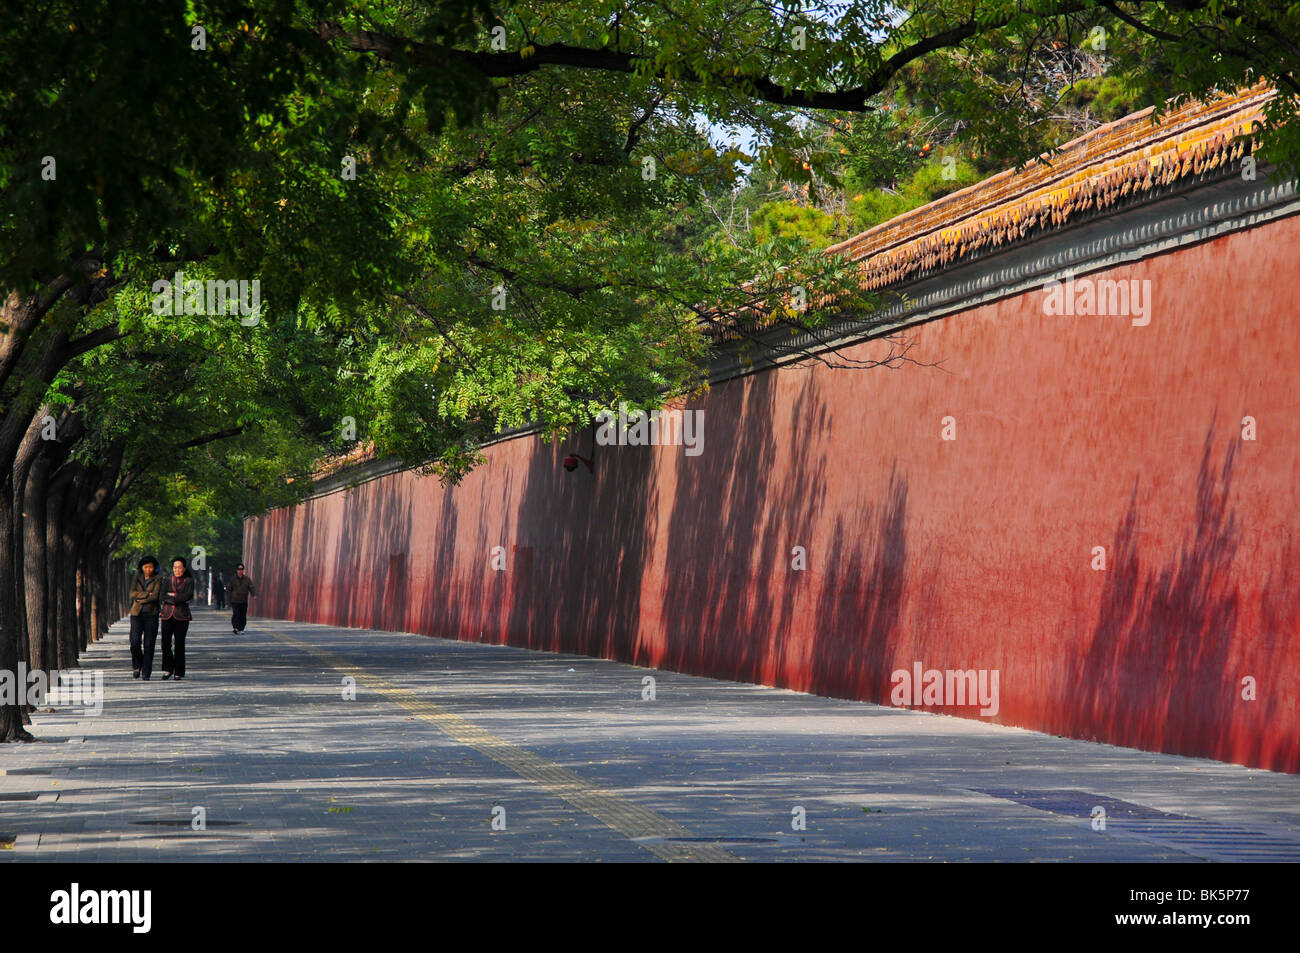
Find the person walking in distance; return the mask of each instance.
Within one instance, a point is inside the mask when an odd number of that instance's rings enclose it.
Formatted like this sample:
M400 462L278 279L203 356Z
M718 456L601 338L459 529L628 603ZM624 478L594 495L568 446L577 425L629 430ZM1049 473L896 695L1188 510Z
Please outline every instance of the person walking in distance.
M241 634L247 626L247 612L249 599L256 596L251 579L246 575L245 566L241 563L236 568L236 573L227 586L227 595L231 610L232 629L234 634Z
M145 556L140 562L131 586L130 631L130 647L134 679L150 680L158 630L162 580L158 572L158 562L153 556Z
M164 681L174 676L177 680L185 679L185 641L191 619L189 604L194 595L194 578L186 562L182 557L176 557L172 562L172 573L162 585L161 600L162 664Z
M226 586L224 574L218 570L214 573L212 582L214 602L216 610L224 610L226 606Z

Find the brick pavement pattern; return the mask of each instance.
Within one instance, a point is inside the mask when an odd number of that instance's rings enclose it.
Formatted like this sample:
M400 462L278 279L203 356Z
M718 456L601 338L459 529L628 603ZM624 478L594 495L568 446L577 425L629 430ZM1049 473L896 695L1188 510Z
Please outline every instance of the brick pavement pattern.
M198 610L187 648L190 673L184 682L132 680L125 622L85 653L82 666L105 672L102 714L64 708L34 717L35 744L0 746L0 851L0 861L654 861L658 860L1117 861L1300 860L1300 777L1059 738L973 721L640 668L602 660L393 633L254 619L242 637L230 634L227 613ZM654 700L643 700L644 677L654 677ZM1092 819L1097 807L1107 810L1104 831Z

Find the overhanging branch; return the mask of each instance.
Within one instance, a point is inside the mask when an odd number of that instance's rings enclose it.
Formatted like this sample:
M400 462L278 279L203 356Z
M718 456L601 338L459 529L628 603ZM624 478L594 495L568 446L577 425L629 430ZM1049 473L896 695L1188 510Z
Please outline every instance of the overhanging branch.
M690 77L682 77L663 67L649 68L650 57L612 47L590 48L561 43L532 45L525 56L521 51L469 51L371 30L348 30L334 22L321 23L316 33L325 41L343 40L351 51L369 54L389 62L443 66L448 69L472 71L485 78L509 78L529 74L549 65L628 74L644 71L664 80L708 81L776 105L799 108L864 112L872 110L866 101L883 90L900 71L913 62L939 50L955 46L982 33L993 32L1008 24L1019 13L1010 13L983 21L974 17L920 39L892 54L858 86L833 90L809 89L783 85L767 76L750 74L711 75L697 71ZM1061 15L1092 8L1094 4L1079 0L1059 4L1049 15Z

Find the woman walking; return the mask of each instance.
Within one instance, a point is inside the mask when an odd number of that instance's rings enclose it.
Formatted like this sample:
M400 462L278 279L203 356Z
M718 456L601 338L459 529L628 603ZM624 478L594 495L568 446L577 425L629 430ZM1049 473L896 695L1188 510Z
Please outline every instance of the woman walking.
M185 679L185 640L191 618L189 604L194 594L194 580L186 561L178 556L172 562L172 573L162 585L160 600L162 605L161 616L163 681L174 677L178 680ZM176 644L173 650L173 638Z
M150 679L158 630L162 580L158 573L158 562L153 556L145 556L140 562L130 590L132 602L130 612L130 645L134 678L146 680Z

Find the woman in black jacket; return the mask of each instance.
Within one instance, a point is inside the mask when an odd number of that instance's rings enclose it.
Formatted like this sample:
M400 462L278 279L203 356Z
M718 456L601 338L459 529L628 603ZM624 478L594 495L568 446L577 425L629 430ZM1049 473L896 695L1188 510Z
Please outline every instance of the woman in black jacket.
M131 601L130 614L130 644L133 667L133 677L148 680L152 670L155 646L159 623L160 597L162 580L158 573L158 562L153 556L145 556L140 562L130 590Z
M185 679L185 640L191 618L189 604L194 594L194 579L185 559L177 556L172 562L172 573L163 583L161 593L161 620L163 681L174 677L178 680ZM175 649L173 652L173 637L175 641Z

